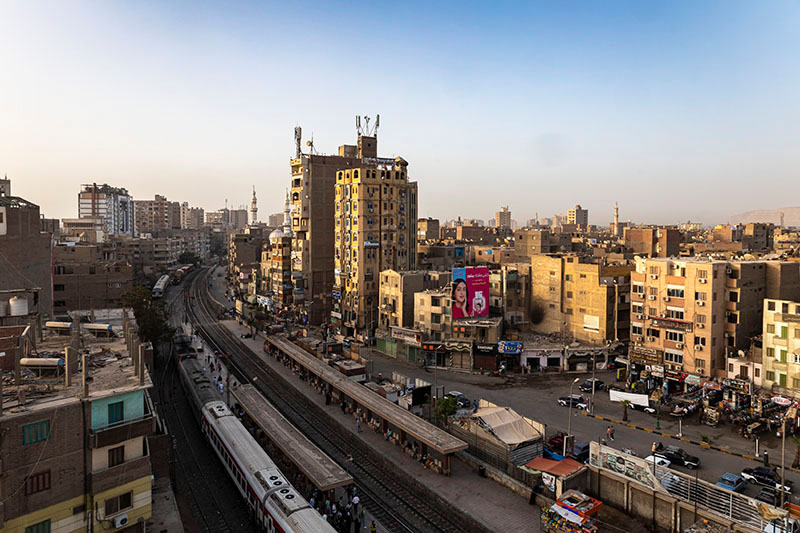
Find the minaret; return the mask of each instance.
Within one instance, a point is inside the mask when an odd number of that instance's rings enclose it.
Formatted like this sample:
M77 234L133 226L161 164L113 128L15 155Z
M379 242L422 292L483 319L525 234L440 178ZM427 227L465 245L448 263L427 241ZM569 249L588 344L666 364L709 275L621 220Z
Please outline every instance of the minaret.
M618 204L619 203L615 202L614 215L614 224L613 233L616 237L620 235L619 228L619 211Z
M285 236L289 237L293 237L293 233L291 228L290 209L290 202L288 188L286 192L284 215L283 232Z
M258 213L257 202L255 187L253 185L253 190L251 199L250 214L250 219L251 217L250 224L255 224L258 222L257 211Z

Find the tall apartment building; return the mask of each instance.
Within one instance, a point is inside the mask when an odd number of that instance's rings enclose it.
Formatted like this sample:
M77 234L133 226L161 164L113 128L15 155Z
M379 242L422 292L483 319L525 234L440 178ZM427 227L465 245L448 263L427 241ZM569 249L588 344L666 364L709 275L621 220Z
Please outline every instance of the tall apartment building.
M386 270L380 273L379 316L379 328L388 333L392 327L399 327L409 329L414 328L414 297L415 293L430 289L440 289L451 282L451 272L421 271L404 271Z
M413 303L414 329L421 332L423 339L434 341L443 341L452 337L452 330L451 287L448 285L440 289L430 289L415 293Z
M133 200L126 189L114 187L104 184L99 186L94 184L82 184L78 197L78 218L95 217L104 218L105 230L108 235L127 235L136 236L136 224Z
M634 254L663 258L668 257L677 257L680 253L680 244L681 238L680 231L675 228L661 227L629 227L624 229L624 236L625 244L631 249Z
M239 209L233 209L229 210L229 216L230 224L237 229L241 229L245 228L248 224L248 211L244 207Z
M417 182L408 181L407 168L408 164L403 158L364 160L359 167L337 172L335 190L334 288L339 291L340 298L334 300L331 316L335 323L339 323L347 333L371 337L378 325L379 273L385 270L413 270L416 265Z
M155 195L154 200L134 200L135 215L137 234L153 233L160 230L169 229L181 229L181 204L177 202L169 202L165 196Z
M512 224L511 213L508 206L503 206L500 211L496 212L494 219L496 228L512 229Z
M800 303L796 301L765 299L763 303L763 329L762 366L763 370L762 387L773 392L800 398Z
M791 278L791 270L799 267L776 262L754 261L711 261L699 259L676 260L660 258L638 259L635 272L631 276L631 321L632 359L635 363L664 365L669 370L701 376L724 376L726 369L726 356L736 357L739 350L748 350L751 338L761 331L763 315L763 302L767 294L797 295L797 285L773 286L773 282Z
M272 231L269 237L269 249L265 252L268 259L267 271L263 271L264 263L262 258L262 270L268 289L272 296L274 304L280 308L291 305L293 301L293 286L291 276L292 267L291 260L291 254L293 234L291 227L290 208L289 196L287 191L285 206L283 225Z
M546 229L521 229L514 232L514 249L515 255L518 261L528 261L531 257L541 254L547 254L572 251L572 236L568 233L554 233Z
M28 397L23 408L14 403L0 408L0 420L4 433L0 445L0 455L3 459L3 479L2 530L31 533L58 531L144 531L144 521L152 516L153 474L159 474L151 457L166 456L163 435L157 435L157 419L148 393L152 385L148 372L141 360L132 361L124 339L87 342L83 377L77 371L77 351L71 350L75 361L68 361L63 367L66 375L57 380L51 378L47 387ZM39 340L39 350L62 353L71 341L69 336ZM4 384L4 392L15 392L33 386L23 374L19 382Z
M417 220L418 241L420 242L430 240L439 240L440 226L439 220L428 217L429 218L421 218Z
M768 251L773 249L774 241L774 232L775 228L774 224L768 223L749 223L744 226L742 237L742 241L743 249L755 251Z
M540 255L531 258L531 330L542 333L555 333L589 343L602 344L611 341L628 339L630 321L630 277L634 267L630 265L605 265L587 258L574 255L548 256Z
M281 227L283 223L284 217L284 213L277 213L268 215L268 221L267 225L274 228Z
M567 224L579 226L582 229L588 229L588 209L583 209L580 205L576 205L576 207L568 210L567 217Z
M184 202L180 204L180 227L183 229L201 229L205 224L205 214L203 208L194 208L189 206L188 202Z

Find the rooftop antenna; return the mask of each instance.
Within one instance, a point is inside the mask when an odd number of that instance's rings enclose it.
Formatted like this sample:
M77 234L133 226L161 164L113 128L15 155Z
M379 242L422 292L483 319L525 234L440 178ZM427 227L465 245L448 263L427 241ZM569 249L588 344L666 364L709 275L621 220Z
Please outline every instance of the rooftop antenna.
M358 114L356 117L356 125L357 133L360 137L361 136L363 131L361 125L361 118Z
M380 123L380 116L378 113L376 116L375 127L374 125L373 135L377 137L377 133Z
M314 147L314 146L313 131L310 140L308 140L306 144L309 148L311 154L315 154L317 153Z
M302 129L299 125L294 128L294 132L296 151L296 158L300 158L302 154L301 151L301 137Z

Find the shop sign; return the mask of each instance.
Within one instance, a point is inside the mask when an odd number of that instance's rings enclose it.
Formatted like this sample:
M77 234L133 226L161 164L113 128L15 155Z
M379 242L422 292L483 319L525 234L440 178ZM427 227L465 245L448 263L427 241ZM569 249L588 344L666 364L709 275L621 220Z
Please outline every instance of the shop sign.
M398 327L392 327L392 338L398 340L402 341L406 344L419 347L421 343L421 334L416 331Z
M745 394L749 394L750 390L750 384L748 381L732 378L723 380L723 385L727 388L729 388L739 393Z
M272 303L271 299L265 296L260 295L256 295L256 300L258 305L260 306L269 307Z
M794 314L782 314L781 317L782 321L787 322L800 322L800 315Z
M721 384L716 382L710 381L703 381L702 384L703 387L710 390L718 390L721 388Z
M426 351L436 351L443 350L444 346L440 343L423 343L421 346L422 349Z
M665 370L664 375L666 379L674 381L679 381L677 382L683 381L684 377L683 374L670 370Z
M692 374L687 374L685 378L685 383L686 383L690 385L699 385L703 382L699 376Z
M650 372L653 377L664 377L664 367L660 365L647 365L646 368Z
M476 351L483 353L494 353L496 350L496 345L492 344L476 344L475 349L476 347Z
M656 317L649 317L652 326L659 328L664 328L675 329L690 332L692 331L692 322L681 321L679 320Z
M340 319L342 318L342 314L338 312L334 311L331 311L331 317L333 318Z
M632 346L630 350L631 359L635 362L641 364L658 364L662 363L662 352L658 350L641 346Z
M338 289L333 289L332 291L332 295L334 299L340 300L341 298L341 291Z
M521 354L523 350L523 343L516 341L500 341L497 345L498 352L502 354Z

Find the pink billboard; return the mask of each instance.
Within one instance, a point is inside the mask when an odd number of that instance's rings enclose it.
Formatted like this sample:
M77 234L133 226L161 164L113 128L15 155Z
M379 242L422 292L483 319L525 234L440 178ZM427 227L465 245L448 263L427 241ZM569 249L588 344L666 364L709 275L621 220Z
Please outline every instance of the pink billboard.
M488 267L468 267L466 268L454 268L452 272L452 319L457 319L488 316L489 284L490 271Z

